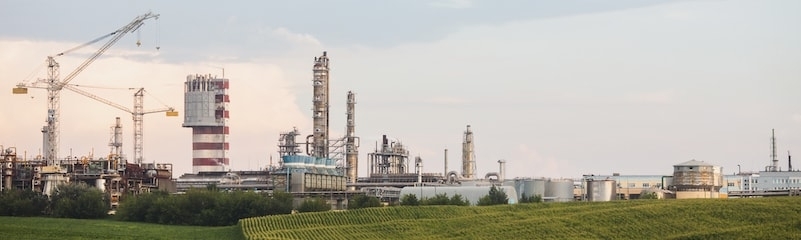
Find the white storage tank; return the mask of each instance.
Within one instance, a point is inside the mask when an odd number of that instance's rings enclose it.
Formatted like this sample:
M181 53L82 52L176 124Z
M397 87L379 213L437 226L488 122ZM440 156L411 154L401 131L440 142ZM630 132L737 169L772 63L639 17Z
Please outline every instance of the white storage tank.
M545 201L564 202L573 201L573 180L569 179L549 179L545 184L545 189L543 199Z
M594 202L608 201L615 200L617 196L616 191L616 181L611 179L601 180L588 179L585 181L586 191L586 195L587 201Z

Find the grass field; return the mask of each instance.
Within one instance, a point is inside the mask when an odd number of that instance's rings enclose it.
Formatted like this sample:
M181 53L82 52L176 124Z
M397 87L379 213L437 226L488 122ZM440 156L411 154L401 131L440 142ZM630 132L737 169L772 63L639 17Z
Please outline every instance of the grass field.
M524 204L484 207L433 206L372 208L341 212L329 212L249 218L239 221L243 234L248 239L465 239L801 239L801 198L795 197L777 198L670 200L645 200L592 203L582 202L538 204Z
M175 226L102 220L87 220L43 218L0 217L0 233L3 239L248 239L609 239L801 239L801 197L784 197L780 198L675 200L643 200L594 203L583 202L509 205L486 207L428 206L414 207L394 207L372 208L338 212L309 213L251 218L241 220L239 226L211 227Z
M243 239L239 226L215 227L175 226L125 222L110 220L89 220L22 217L0 217L0 239L57 239L61 240L68 239L135 239L140 240L149 239Z

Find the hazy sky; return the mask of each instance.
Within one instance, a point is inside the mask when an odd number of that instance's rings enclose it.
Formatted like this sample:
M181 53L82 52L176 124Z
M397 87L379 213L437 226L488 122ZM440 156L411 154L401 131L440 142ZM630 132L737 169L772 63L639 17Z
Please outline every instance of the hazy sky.
M725 172L759 170L770 163L770 131L776 129L782 170L787 168L787 151L801 153L801 1L597 1L583 0L537 1L444 0L432 1L186 1L1 1L0 6L0 117L0 144L36 156L42 147L41 127L45 125L46 91L32 88L27 96L10 94L16 83L47 77L42 65L47 57L116 30L147 11L162 14L158 21L148 20L139 33L129 34L73 80L72 84L117 87L146 87L145 110L171 105L180 110L182 117L168 118L161 114L145 115L144 161L174 163L177 175L191 171L191 129L183 128L183 84L187 74L224 74L231 82L231 167L235 170L256 169L268 164L271 155L277 165L277 134L297 126L304 135L311 132L312 59L327 50L331 61L331 135L342 136L345 126L345 94L349 90L356 92L356 132L361 139L359 176L367 175L367 155L384 133L408 146L412 155L424 158L424 172L443 172L443 149L449 148L449 170L460 170L462 132L469 123L474 132L479 177L498 170L497 160L505 158L509 177L579 177L583 174L672 174L672 164L696 159L723 166ZM108 154L109 127L117 116L124 118L125 154L133 156L131 115L66 90L62 92L61 123L61 155ZM102 44L97 44L58 58L64 77ZM132 90L86 89L91 92L126 106L132 106Z

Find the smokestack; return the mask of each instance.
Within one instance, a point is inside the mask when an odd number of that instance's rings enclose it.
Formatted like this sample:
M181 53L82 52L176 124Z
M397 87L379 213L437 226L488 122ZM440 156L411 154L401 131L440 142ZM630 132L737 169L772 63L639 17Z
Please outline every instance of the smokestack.
M771 171L775 172L778 171L779 171L777 155L776 150L776 142L775 133L774 129L772 129L771 146L771 151L772 149L771 155L772 163L772 167Z
M499 166L499 182L502 183L505 179L505 165L506 161L502 159L500 160L498 160Z
M417 182L419 186L422 186L422 171L423 163L422 165L422 160L419 156L415 158L416 165L416 170L418 177L418 178Z
M792 165L790 152L788 150L788 171L792 171Z
M443 176L447 177L448 171L448 149L444 149L444 174Z

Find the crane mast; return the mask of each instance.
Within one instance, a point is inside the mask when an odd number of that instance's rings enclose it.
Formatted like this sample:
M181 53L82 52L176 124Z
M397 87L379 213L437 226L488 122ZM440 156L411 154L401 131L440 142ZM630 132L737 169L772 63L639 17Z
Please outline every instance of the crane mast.
M37 87L38 83L46 84L46 88L48 92L48 99L47 124L42 131L46 133L44 148L45 159L49 165L57 165L61 163L58 160L60 132L59 126L60 116L60 91L74 78L125 35L136 30L143 25L145 20L152 18L158 18L160 14L154 14L150 12L136 17L133 21L111 33L106 35L53 56L48 56L46 61L48 70L48 74L47 79L34 82L30 84L19 83L12 93L18 94L23 93L28 93L26 87ZM102 46L93 54L63 79L59 80L60 69L58 62L55 61L55 57L64 55L71 52L99 41L108 37L112 38Z

